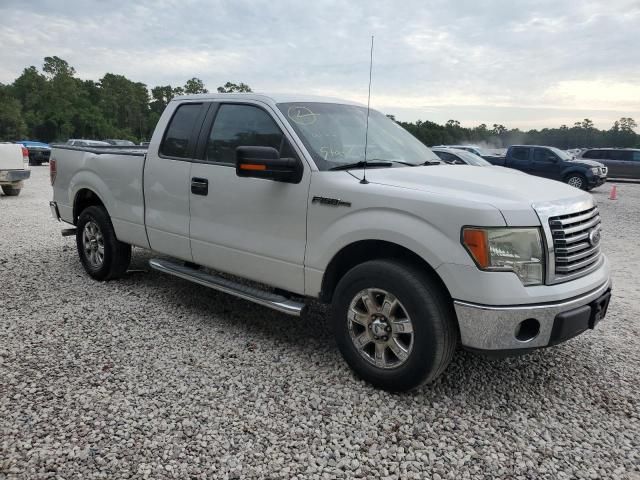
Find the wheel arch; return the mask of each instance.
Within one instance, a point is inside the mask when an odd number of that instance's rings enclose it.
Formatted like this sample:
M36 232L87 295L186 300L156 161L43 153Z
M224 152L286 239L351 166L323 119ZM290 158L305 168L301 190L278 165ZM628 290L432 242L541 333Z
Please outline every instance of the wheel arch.
M79 217L83 210L90 206L100 206L106 209L106 205L98 194L90 188L81 188L76 193L74 197L73 208L73 221L74 225L77 224L78 217Z
M335 288L342 277L352 268L369 260L382 259L395 259L407 262L412 265L417 266L436 281L451 299L449 290L434 268L422 257L408 248L386 240L360 240L345 246L335 254L329 263L323 275L319 300L325 303L331 303Z
M576 174L581 176L585 178L586 180L587 176L586 171L582 169L573 167L568 169L564 172L563 173L563 181L565 181L571 176Z

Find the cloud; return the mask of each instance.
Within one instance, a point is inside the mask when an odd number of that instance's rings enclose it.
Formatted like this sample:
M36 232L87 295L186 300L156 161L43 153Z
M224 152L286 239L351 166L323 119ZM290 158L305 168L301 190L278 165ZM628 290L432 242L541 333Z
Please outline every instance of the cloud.
M370 34L375 34L373 104L411 120L438 112L466 123L508 123L513 126L553 126L557 120L590 112L605 127L620 115L640 117L639 94L636 79L640 77L640 3L636 0L601 0L475 1L357 1L319 0L312 2L285 0L226 1L218 0L100 1L4 0L0 9L0 82L9 83L28 65L41 65L44 56L57 55L72 63L80 76L97 80L106 72L120 73L151 86L167 84L177 85L196 75L212 89L228 80L242 81L261 91L288 91L335 95L362 101L367 91Z

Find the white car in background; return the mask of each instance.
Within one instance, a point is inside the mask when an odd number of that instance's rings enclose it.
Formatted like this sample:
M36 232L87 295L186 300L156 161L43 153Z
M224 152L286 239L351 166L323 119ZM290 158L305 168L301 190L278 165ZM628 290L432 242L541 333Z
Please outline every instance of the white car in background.
M8 196L18 196L23 186L23 181L30 177L28 150L23 146L19 144L5 143L0 143L0 186L4 194Z
M70 139L64 144L70 146L93 147L108 147L113 145L105 141L92 140L84 139Z
M457 148L443 147L434 147L431 149L444 163L456 165L467 165L492 167L493 165L478 155L469 151Z

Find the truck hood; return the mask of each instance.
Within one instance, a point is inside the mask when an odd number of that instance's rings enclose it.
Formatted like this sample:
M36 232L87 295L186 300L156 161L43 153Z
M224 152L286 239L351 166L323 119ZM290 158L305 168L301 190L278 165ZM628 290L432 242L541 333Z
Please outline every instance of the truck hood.
M575 158L569 161L572 163L575 163L582 164L589 167L604 167L604 164L601 163L593 160L579 158Z
M374 183L416 190L431 194L463 199L470 202L483 203L490 205L500 210L509 225L531 225L538 224L538 219L532 207L533 204L543 204L548 202L574 204L592 200L590 195L580 190L557 181L541 178L503 167L490 168L462 165L436 165L434 166L368 169L366 173L367 181ZM362 170L351 171L361 179Z

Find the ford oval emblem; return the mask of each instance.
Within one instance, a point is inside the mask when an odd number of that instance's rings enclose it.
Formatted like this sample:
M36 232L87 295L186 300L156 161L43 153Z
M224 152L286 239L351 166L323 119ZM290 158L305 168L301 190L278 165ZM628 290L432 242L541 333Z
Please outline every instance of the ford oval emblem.
M589 235L588 239L590 244L594 247L595 247L600 244L601 238L601 229L598 225L598 227L592 229L589 233Z

